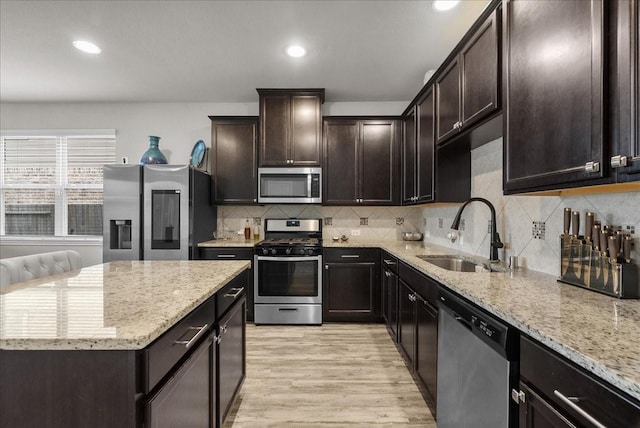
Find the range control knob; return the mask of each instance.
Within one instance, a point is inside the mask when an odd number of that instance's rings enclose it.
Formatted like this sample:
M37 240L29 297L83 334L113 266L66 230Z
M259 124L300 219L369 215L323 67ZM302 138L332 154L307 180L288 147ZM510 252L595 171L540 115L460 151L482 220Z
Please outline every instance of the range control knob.
M307 250L307 255L312 256L314 254L314 250L310 248L310 249Z
M298 250L297 248L297 253L301 255L304 255L305 253L305 249L303 248L299 248Z
M262 254L265 255L269 254L268 253L268 249L267 248L263 248L262 250Z
M270 250L270 254L272 255L276 255L276 251L277 252L275 248L273 248Z
M292 248L287 248L285 251L286 254L289 255L292 253Z

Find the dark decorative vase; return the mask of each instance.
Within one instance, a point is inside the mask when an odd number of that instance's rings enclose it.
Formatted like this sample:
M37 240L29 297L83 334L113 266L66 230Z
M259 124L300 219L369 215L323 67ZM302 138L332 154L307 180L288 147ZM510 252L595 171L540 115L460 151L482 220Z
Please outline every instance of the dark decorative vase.
M142 156L139 163L142 165L149 164L167 164L167 160L163 153L159 149L159 141L160 137L154 136L149 136L149 148Z

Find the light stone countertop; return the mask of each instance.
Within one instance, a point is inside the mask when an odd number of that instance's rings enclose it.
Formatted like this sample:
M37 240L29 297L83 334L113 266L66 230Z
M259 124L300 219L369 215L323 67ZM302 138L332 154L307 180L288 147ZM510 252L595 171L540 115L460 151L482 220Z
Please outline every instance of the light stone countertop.
M214 248L237 247L246 247L253 248L261 240L255 240L251 239L247 240L243 239L233 239L225 240L219 239L221 240L211 240L198 243L198 247L203 248Z
M3 288L0 294L0 349L46 350L89 350L137 350L145 347L251 265L248 261L118 261L89 267L67 273L16 284Z

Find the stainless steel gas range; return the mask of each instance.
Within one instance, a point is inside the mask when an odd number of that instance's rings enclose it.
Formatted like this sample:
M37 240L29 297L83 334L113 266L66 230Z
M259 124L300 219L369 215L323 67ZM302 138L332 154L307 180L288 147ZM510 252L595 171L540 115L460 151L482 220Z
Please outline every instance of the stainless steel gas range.
M322 324L322 234L321 219L265 219L265 239L256 245L254 259L254 283L255 311L254 320L256 324Z

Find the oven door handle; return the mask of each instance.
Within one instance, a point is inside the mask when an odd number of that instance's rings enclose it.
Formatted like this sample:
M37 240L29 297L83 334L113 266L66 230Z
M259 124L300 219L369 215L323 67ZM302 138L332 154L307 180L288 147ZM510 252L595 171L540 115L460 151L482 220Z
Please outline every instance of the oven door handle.
M314 256L292 257L286 256L276 257L262 256L258 256L257 259L258 262L263 261L289 262L310 261L321 260L321 256Z

